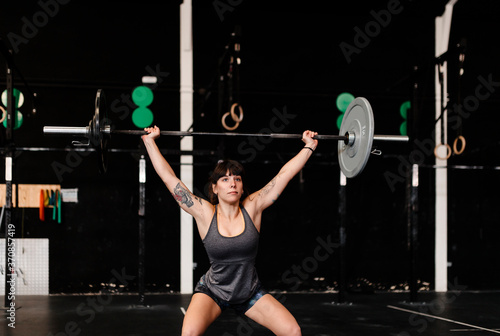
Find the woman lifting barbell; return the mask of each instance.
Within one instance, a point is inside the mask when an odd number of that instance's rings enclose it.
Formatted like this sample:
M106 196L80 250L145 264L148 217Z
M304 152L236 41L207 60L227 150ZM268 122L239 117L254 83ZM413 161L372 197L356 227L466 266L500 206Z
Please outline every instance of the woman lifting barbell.
M226 308L233 308L237 313L245 315L278 335L290 336L301 335L300 327L294 317L279 301L262 289L254 264L257 253L262 212L278 198L289 182L304 166L316 148L318 140L312 138L318 133L307 130L303 132L302 139L305 145L298 154L286 163L274 178L261 189L249 195L244 190L244 169L240 163L230 160L219 161L210 178L211 186L209 190L210 202L196 196L179 179L158 148L155 141L160 135L160 129L156 126L144 129L149 134L141 136L155 170L182 209L193 216L211 263L209 270L201 278L196 287L183 321L182 335L202 335L206 330Z

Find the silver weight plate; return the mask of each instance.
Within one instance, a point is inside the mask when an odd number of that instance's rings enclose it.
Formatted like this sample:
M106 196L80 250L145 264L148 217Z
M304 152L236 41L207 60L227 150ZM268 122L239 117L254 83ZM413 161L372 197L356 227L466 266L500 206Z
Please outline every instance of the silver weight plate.
M368 100L362 97L358 97L351 102L345 112L341 125L339 135L348 135L349 139L348 143L341 141L338 142L338 156L340 168L344 175L349 178L357 176L365 167L369 158L372 148L374 133L374 120L372 108Z

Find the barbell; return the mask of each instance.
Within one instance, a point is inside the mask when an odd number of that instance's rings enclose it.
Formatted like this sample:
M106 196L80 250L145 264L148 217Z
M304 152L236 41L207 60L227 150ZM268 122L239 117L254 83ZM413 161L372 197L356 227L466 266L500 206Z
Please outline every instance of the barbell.
M339 135L318 135L313 138L320 140L338 140L338 156L340 169L346 177L351 178L357 176L364 168L372 151L372 144L374 140L381 141L392 141L405 142L409 141L408 136L392 135L374 135L374 121L373 112L370 104L366 98L358 97L353 100L345 111L340 130ZM44 126L43 133L49 135L68 135L82 137L89 140L85 143L73 141L74 146L95 146L98 157L99 170L104 173L107 169L107 159L109 138L113 134L136 135L143 135L148 133L142 130L122 130L112 129L107 118L105 96L100 88L96 94L94 115L87 126L82 127L54 126ZM283 139L301 139L303 134L265 133L208 132L182 131L160 131L160 135L175 136L196 136L265 137Z

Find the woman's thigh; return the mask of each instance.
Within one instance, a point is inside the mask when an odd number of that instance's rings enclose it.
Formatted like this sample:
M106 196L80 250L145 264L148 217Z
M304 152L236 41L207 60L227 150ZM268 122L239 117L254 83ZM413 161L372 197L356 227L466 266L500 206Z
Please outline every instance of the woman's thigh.
M195 293L192 298L185 315L183 322L182 335L202 335L205 331L221 313L221 309L213 299L204 293Z
M270 294L266 294L255 303L245 314L248 317L267 328L277 335L283 335L290 336L301 335L301 330L296 320L290 312L278 301Z

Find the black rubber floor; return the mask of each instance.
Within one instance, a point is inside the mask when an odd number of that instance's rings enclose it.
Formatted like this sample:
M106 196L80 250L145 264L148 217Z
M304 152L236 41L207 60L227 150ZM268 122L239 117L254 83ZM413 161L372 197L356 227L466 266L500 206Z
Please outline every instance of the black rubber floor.
M301 326L303 335L318 336L362 335L367 336L406 336L410 335L429 336L443 335L474 336L500 334L500 292L456 292L443 293L423 292L418 294L418 302L408 302L409 293L401 293L351 294L344 304L336 302L336 293L295 293L275 294L295 316ZM166 295L146 295L146 305L139 305L139 297L132 295L86 295L17 296L15 302L17 308L14 313L3 310L4 317L0 323L0 335L64 336L87 335L91 336L106 335L135 336L158 335L180 335L183 316L191 297L190 295L168 294ZM225 311L204 335L227 336L272 335L272 333L244 317L240 317L231 311Z

